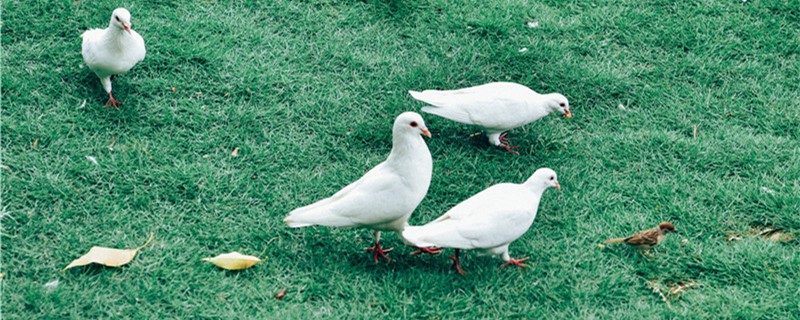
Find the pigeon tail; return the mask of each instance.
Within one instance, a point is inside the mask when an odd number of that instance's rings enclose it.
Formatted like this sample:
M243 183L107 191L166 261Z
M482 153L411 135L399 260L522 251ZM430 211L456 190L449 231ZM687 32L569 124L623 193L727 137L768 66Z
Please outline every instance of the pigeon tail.
M314 224L303 222L299 222L291 220L290 217L288 217L284 219L284 221L289 227L294 228L299 228L304 227L311 226Z
M418 247L434 247L435 245L431 243L427 242L422 239L424 236L425 230L424 226L408 226L401 232L400 236L405 243Z
M329 213L327 210L313 210L309 211L292 212L283 220L289 227L296 228L317 225L333 227L347 227L354 226L353 221L349 218Z
M418 100L422 100L422 92L410 90L408 92L414 99Z

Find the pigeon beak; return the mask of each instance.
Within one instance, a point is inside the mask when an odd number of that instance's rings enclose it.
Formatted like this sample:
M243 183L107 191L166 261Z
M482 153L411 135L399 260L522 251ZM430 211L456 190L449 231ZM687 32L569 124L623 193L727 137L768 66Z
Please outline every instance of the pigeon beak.
M566 119L570 119L572 116L571 112L569 110L565 110L565 111L564 115Z
M557 182L555 182L555 188L559 190L561 190L560 184Z
M428 136L426 137L431 138L431 133L426 129L428 128L422 128L419 130L421 130L423 135Z
M123 23L121 23L124 30L130 34L131 32L130 25Z

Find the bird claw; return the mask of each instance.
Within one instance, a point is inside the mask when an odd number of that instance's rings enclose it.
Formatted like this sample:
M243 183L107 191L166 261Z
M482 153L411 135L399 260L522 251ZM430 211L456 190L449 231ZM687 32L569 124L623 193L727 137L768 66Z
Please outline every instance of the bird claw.
M386 249L382 249L380 245L380 243L376 243L373 247L364 248L365 251L372 251L373 253L373 258L375 263L378 263L379 259L379 258L383 258L387 260L387 261L391 261L391 258L387 257L386 253L393 251L393 248Z
M116 109L119 110L119 108L118 106L122 104L122 103L117 100L109 93L109 98L108 102L103 106L106 108L112 106Z
M424 253L433 255L437 255L441 253L441 248L435 247L427 247L425 248L421 247L417 247L418 250L411 253L411 255L419 255Z
M460 262L458 257L456 256L452 256L448 257L453 261L452 269L456 270L462 276L467 274L460 266Z
M499 140L502 143L498 146L505 148L508 151L517 155L520 153L515 150L516 149L520 147L518 146L514 146L510 145L507 136L506 138L507 133L504 133L500 135Z
M529 265L524 264L525 261L529 260L529 257L525 257L527 258L517 259L511 259L502 265L502 267L507 267L511 265L514 265L521 268L527 267Z

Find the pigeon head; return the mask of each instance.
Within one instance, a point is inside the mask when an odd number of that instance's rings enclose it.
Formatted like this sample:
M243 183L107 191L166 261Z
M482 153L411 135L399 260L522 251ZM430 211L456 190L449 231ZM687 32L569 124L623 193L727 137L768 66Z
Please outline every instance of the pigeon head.
M430 138L431 134L430 133L425 125L423 118L418 113L412 112L404 112L397 117L394 123L393 128L393 133L396 135L402 133L422 134Z
M554 187L560 190L560 185L557 179L557 175L555 171L549 168L540 168L534 172L532 176L524 184L529 185L538 189L544 190L550 187Z
M677 232L677 231L673 224L669 222L663 222L658 225L658 228L664 233Z
M130 13L127 9L123 8L117 8L112 12L112 16L110 22L109 27L115 27L120 28L130 33L131 29L131 17Z
M568 99L564 96L558 93L553 93L549 95L551 99L550 98L549 105L552 110L561 112L564 116L568 119L572 117L572 115L569 109L569 103Z

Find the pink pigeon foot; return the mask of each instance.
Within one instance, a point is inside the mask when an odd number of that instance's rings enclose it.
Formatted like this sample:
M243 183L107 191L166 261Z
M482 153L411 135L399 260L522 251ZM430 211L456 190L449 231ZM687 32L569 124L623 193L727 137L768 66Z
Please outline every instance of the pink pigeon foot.
M385 250L381 248L380 242L376 242L374 246L372 247L365 248L364 250L373 252L373 258L375 263L379 262L379 257L382 258L386 259L387 261L391 261L391 259L390 258L386 256L386 253L390 252L394 249L393 248L385 249Z
M455 254L454 256L450 256L450 258L453 262L452 269L456 270L462 276L467 274L460 266L459 254L460 250L459 249L455 249Z
M418 250L411 253L413 255L419 255L424 253L434 255L440 254L441 252L441 248L435 247L429 247L425 248L421 247L417 247Z
M517 259L511 259L502 265L502 267L506 267L512 265L514 265L521 268L527 267L527 265L523 263L529 259L529 257L525 257L527 258Z
M504 133L498 138L501 142L500 147L504 148L508 151L514 153L514 154L519 155L519 154L515 149L519 148L519 146L514 146L510 145L508 140L506 136L507 134L508 133Z
M108 107L112 106L116 109L119 110L119 108L118 106L122 104L122 103L115 99L114 98L110 91L108 94L109 95L109 99L107 103L106 103L104 107L108 108Z

